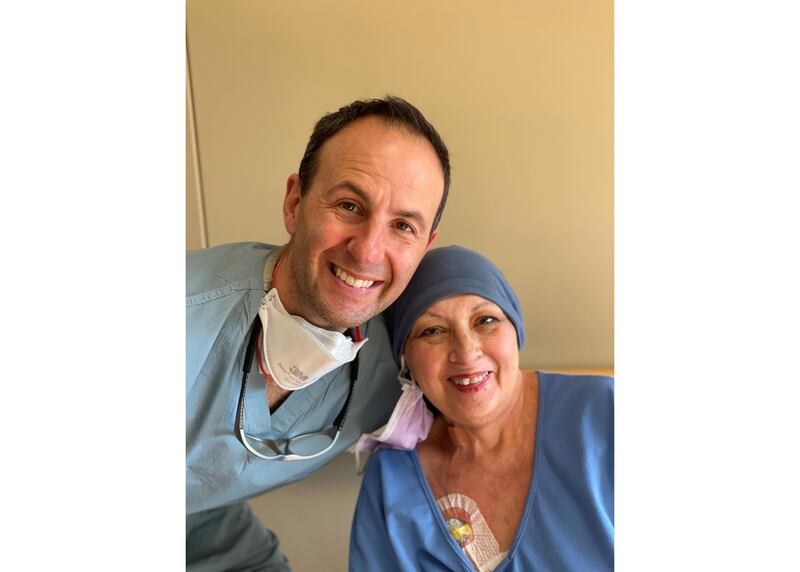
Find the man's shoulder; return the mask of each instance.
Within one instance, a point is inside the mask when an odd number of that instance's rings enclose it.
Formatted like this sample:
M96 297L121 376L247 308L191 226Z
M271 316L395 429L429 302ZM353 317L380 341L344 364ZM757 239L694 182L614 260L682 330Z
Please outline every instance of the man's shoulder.
M387 331L386 319L383 313L381 313L374 316L367 321L364 326L366 331L365 335L368 335L369 329L379 329L382 331Z
M390 336L384 315L382 313L373 317L362 325L361 334L370 340L364 347L365 354L369 354L379 361L393 361L391 350Z
M263 287L263 269L269 255L276 247L272 245L253 242L240 242L221 245L206 249L186 251L186 295L190 296L218 288L233 286L259 288Z

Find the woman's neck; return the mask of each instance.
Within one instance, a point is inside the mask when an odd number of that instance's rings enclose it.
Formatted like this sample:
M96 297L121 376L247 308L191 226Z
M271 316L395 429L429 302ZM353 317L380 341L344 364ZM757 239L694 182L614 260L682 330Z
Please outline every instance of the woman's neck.
M440 445L448 449L453 457L460 457L464 459L492 459L497 453L514 451L529 442L531 417L535 417L536 391L536 373L520 371L520 380L517 397L513 399L507 413L499 416L488 423L476 426L455 426L442 417L436 419L440 425Z

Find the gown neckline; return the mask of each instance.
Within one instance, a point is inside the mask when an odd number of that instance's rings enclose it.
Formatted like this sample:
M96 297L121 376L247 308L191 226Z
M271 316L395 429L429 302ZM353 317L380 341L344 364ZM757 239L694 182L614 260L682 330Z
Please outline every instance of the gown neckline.
M521 517L512 543L506 554L505 558L494 568L494 572L500 572L511 562L518 548L531 513L540 473L540 464L542 431L544 419L544 410L543 406L546 383L543 383L543 372L536 370L538 388L536 433L534 439L534 465L524 511ZM476 569L466 553L456 542L450 533L437 502L429 485L416 450L410 451L415 470L430 509L436 516L435 520L440 534L444 536L452 549L456 552L457 556L470 571Z

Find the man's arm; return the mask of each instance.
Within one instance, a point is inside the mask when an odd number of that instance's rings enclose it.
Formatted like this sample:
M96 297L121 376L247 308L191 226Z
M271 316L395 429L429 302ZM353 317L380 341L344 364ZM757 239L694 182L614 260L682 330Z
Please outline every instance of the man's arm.
M220 572L226 570L277 572L291 572L286 557L280 552L276 535L262 526L245 501L234 505L187 515L186 532L186 562L187 572Z

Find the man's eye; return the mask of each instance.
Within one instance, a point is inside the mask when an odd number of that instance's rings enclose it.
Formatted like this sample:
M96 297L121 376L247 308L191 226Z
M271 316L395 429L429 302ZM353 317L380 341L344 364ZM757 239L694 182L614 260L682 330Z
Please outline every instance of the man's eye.
M344 202L339 203L339 207L348 212L357 213L359 210L359 206L354 203L348 201L344 201Z
M415 231L414 227L407 223L402 221L399 221L395 223L395 227L404 232L414 233Z

